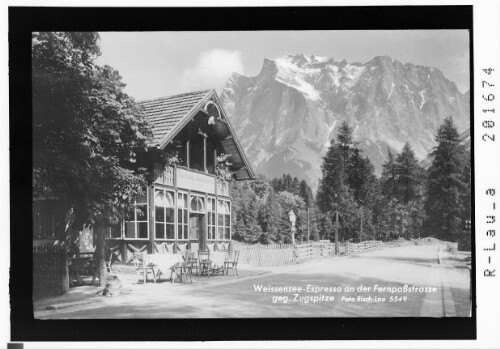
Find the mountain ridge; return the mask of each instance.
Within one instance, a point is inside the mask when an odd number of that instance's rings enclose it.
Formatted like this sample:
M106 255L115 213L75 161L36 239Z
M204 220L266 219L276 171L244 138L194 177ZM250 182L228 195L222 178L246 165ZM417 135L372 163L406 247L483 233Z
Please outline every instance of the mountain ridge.
M235 73L229 79L221 93L221 100L226 111L231 118L235 130L256 171L271 177L277 177L286 172L307 180L315 188L321 175L322 158L342 121L346 121L354 128L354 137L364 154L370 158L379 175L388 149L399 152L405 141L409 141L419 159L424 159L434 144L434 135L442 120L452 114L460 133L469 127L469 92L461 93L453 82L447 79L439 69L401 62L388 56L377 56L365 63L341 61L335 61L332 57L298 54L284 56L274 59L264 59L261 71L255 76L250 77Z

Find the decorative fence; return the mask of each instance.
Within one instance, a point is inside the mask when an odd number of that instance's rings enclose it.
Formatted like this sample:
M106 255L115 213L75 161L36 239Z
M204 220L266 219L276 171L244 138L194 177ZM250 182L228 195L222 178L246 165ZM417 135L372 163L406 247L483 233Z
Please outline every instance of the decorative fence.
M294 249L292 244L283 244L261 245L260 244L252 245L233 243L232 249L240 251L239 262L243 264L248 264L259 267L280 266L292 264L296 263Z
M364 241L356 244L352 243L347 243L347 254L351 254L362 253L385 247L386 245L384 242L380 241L371 240L369 241Z
M312 242L313 250L313 255L316 259L316 257L320 257L330 255L335 253L335 244L330 242L329 240L321 240L317 242Z
M274 244L268 245L254 244L254 245L232 242L232 248L240 251L240 263L259 267L280 266L294 264L312 259L326 256L335 255L335 243L327 241L316 241L311 243L301 244L296 244L295 247L291 244ZM363 253L383 248L397 247L420 244L420 240L407 240L402 239L386 242L371 240L358 243L353 243L345 242L339 243L338 255L345 255Z
M309 259L313 258L315 254L314 251L313 244L309 243L311 244L299 244L295 246L296 254L296 262L300 262Z
M33 297L38 298L50 296L54 296L66 293L69 289L69 279L67 261L67 255L65 249L59 246L53 246L33 246Z

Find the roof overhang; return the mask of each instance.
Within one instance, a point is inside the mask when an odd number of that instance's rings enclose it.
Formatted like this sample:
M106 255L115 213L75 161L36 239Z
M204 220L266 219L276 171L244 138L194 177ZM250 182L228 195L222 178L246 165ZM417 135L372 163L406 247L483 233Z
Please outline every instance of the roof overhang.
M209 116L206 107L208 103L212 103L216 105L220 114L220 118L214 118L214 130L220 140L221 145L225 153L233 155L231 159L237 180L244 180L255 179L255 174L248 160L229 120L214 89L212 89L184 116L180 122L171 129L168 133L156 146L163 150L192 119L200 112L206 115L208 120Z

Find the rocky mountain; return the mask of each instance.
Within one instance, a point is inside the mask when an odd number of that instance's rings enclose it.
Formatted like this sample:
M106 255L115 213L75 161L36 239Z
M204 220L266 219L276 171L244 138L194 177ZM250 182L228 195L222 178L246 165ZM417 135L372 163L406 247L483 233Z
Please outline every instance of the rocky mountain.
M386 56L376 57L365 63L349 63L345 61L336 61L332 58L300 54L292 56L285 56L273 60L265 59L260 73L252 78L234 73L221 92L221 100L247 154L257 173L263 173L269 177L276 177L286 173L305 179L315 188L321 175L322 158L342 121L346 120L354 128L354 135L358 145L373 163L379 175L388 149L399 152L406 141L410 142L418 158L425 159L429 149L435 145L434 136L437 129L446 116L452 115L460 133L469 128L469 96L460 92L454 83L447 79L438 69L400 62Z

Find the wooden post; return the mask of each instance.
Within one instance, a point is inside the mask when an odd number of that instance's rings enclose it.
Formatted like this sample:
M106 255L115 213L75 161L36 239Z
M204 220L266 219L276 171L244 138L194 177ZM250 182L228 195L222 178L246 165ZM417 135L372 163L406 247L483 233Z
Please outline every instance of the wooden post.
M291 223L291 233L292 243L295 247L295 228L296 218L295 214L292 209L289 213L289 219Z
M361 219L360 234L360 242L364 241L363 240L363 211L361 208Z
M404 239L405 237L405 225L404 227L405 222L405 218L403 217L401 221L402 225L402 228L401 235Z
M338 211L336 211L336 222L335 239L335 254L339 254L339 218Z
M155 228L156 230L155 221L155 201L154 203L155 195L155 190L153 186L151 186L151 189L146 191L146 199L148 204L149 210L148 214L149 216L149 220L148 218L149 224L149 233L150 249L150 253L152 254L156 253L155 242Z
M310 209L308 206L307 211L307 243L309 243L310 235Z
M207 150L206 141L206 137L204 134L203 139L203 166L204 172L207 172Z
M215 146L212 141L212 147L214 148L213 151L213 158L214 174L215 172L216 167L217 159L216 161L217 155L217 149L216 151Z
M189 137L186 143L186 167L189 168L190 168L190 140Z
M68 258L67 251L64 249L60 249L61 257L62 257L60 262L61 264L61 274L60 278L61 282L61 290L62 294L68 293L69 289L69 275L68 262Z
M121 241L119 247L121 255L122 261L123 263L127 263L128 259L128 254L127 245L126 241Z

